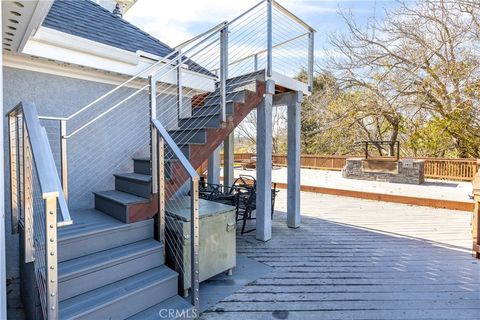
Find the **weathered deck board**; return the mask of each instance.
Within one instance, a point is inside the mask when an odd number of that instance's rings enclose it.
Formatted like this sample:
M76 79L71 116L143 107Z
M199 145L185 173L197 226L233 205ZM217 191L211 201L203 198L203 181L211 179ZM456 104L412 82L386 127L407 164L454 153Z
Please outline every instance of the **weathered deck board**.
M469 213L306 193L302 193L302 228L290 229L285 226L285 214L280 212L275 215L272 240L266 243L256 241L253 234L238 236L237 252L273 267L273 271L226 298L202 315L203 319L399 319L476 319L480 317L480 262L470 257L470 217ZM277 204L277 211L286 211L285 192L281 191Z

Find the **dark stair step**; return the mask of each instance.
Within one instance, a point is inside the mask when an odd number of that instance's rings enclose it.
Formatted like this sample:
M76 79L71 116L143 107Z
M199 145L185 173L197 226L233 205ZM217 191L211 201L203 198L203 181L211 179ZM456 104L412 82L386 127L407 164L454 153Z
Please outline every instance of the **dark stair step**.
M188 144L185 144L181 145L177 145L188 160L190 156L190 148ZM178 160L177 156L169 149L167 147L165 150L165 161L168 160L173 159Z
M134 275L141 272L164 265L163 245L159 242L152 239L148 239L80 257L59 263L59 299L62 301Z
M158 320L160 316L164 319L172 320L177 319L195 319L199 314L195 314L193 306L188 302L180 296L176 295L156 305L133 316L126 320ZM172 310L169 314L169 310ZM162 312L161 316L159 312Z
M243 103L245 102L245 95L246 95L244 90L239 90L241 91L236 91L228 92L226 95L226 103L230 102ZM214 91L206 97L204 103L204 107L206 107L216 105L220 105L221 101L220 92L218 91Z
M151 185L152 179L151 175L142 174L134 173L126 173L122 174L114 174L115 178L115 188L116 190L132 194L140 197L149 198L151 195Z
M73 225L64 227L58 229L58 258L59 262L73 259L87 255L126 245L131 243L153 238L153 219L127 224L121 222L113 217L98 210L92 209L77 211L70 212L75 222Z
M180 119L179 124L179 129L193 129L214 128L212 129L220 128L222 120L220 113L215 115L197 115L192 117Z
M142 158L144 157L136 157L138 158L133 158L134 166L134 173L147 175L151 175L151 165L150 158L148 157Z
M129 223L129 210L131 206L139 204L148 204L151 200L150 198L146 198L115 190L110 190L106 191L93 192L95 196L95 208L105 213L106 213L119 220L126 223Z
M254 82L258 80L261 81L265 81L266 79L266 74L265 70L257 70L259 71L255 71L248 74L244 74L239 76L230 78L226 80L227 86L241 85L250 82Z
M207 139L206 134L206 130L202 129L195 129L191 130L187 129L184 130L180 129L176 129L178 130L173 130L169 131L169 133L174 141L178 144L205 144Z
M59 307L59 319L123 319L132 316L174 296L177 294L177 288L178 274L167 267L163 265L99 288L60 302Z

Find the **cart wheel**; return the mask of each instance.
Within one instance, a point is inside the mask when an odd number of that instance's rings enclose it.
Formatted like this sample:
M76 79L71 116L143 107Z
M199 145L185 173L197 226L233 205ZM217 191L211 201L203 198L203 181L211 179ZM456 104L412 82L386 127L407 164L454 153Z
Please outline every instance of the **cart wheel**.
M226 273L227 276L232 276L233 274L233 268L229 269L228 269Z

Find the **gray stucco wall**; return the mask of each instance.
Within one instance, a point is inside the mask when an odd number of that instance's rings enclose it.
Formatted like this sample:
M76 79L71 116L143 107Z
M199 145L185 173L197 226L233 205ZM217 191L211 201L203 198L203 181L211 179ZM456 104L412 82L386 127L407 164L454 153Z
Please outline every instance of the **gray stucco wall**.
M133 169L132 156L149 155L149 123L148 94L145 92L134 97L68 140L69 205L71 211L94 207L92 191L114 189L114 173L131 172ZM58 116L68 116L115 87L111 85L11 68L4 68L4 114L22 100L35 102L39 115ZM68 123L68 134L78 128L130 94L134 89L125 89L116 93L102 103L82 114ZM18 277L18 237L10 235L10 199L6 198L7 254L7 277ZM157 114L165 116L167 128L176 127L177 111L174 99L163 99L159 96L158 101ZM43 120L42 124L46 128L57 165L59 168L59 122ZM9 170L6 164L5 183L6 194L9 195ZM8 141L6 118L4 117L5 131L5 150L7 151ZM7 152L4 161L8 164Z

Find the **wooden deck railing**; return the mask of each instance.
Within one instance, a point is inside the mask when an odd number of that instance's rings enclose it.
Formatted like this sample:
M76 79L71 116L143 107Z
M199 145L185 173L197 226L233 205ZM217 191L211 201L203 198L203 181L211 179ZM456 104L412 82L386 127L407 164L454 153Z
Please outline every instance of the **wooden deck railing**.
M417 159L425 160L425 177L433 179L472 181L475 175L478 171L477 159L458 159L436 158L414 158ZM301 164L302 168L320 169L329 170L340 170L346 165L346 159L354 157L362 157L360 156L338 156L334 155L330 156L324 155L301 155ZM283 155L273 154L272 159L273 163L278 166L287 166L287 156ZM235 161L247 160L254 156L254 153L235 153Z

